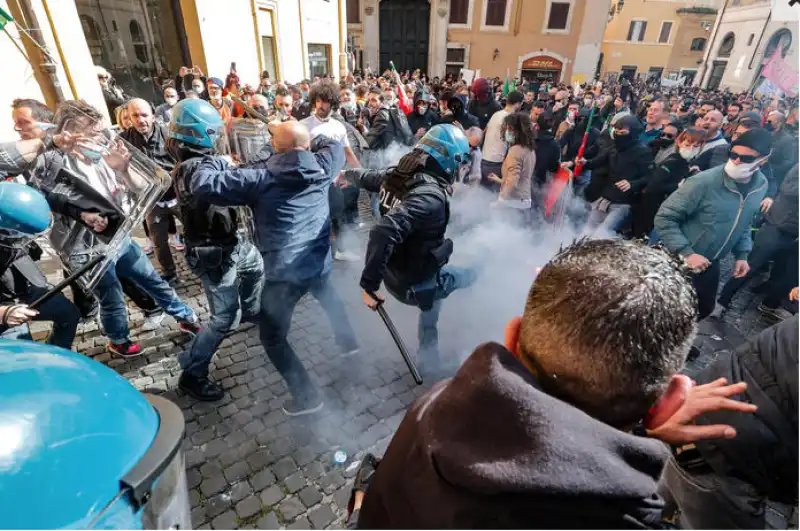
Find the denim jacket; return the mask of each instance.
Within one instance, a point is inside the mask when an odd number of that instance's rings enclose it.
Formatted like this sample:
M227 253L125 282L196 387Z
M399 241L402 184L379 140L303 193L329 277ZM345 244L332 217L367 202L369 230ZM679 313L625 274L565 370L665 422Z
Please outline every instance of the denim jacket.
M257 168L232 168L221 158L205 157L191 179L191 193L201 200L214 204L230 206L247 205L252 208L256 229L256 244L263 257L266 281L300 282L327 273L331 268L329 210L328 193L333 177L339 173L345 164L344 149L341 143L319 136L312 145L313 151L294 151L275 154Z

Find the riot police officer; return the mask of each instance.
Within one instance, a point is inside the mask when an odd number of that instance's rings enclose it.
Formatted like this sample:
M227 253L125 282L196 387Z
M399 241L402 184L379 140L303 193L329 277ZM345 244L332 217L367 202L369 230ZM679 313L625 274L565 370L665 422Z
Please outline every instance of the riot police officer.
M191 183L194 173L204 156L216 154L216 146L225 125L217 111L207 102L197 99L185 99L174 106L168 134L168 147L179 162L175 172L175 184L184 231L186 260L190 268L202 281L211 314L208 325L191 342L188 349L179 356L183 372L179 381L180 388L199 400L214 401L223 398L223 389L208 377L209 364L225 335L238 327L240 320L252 320L258 316L263 282L263 261L253 244L239 233L239 211L234 207L214 206L192 194Z
M466 287L474 282L475 276L473 271L446 265L453 250L453 241L445 237L449 214L449 198L460 167L469 160L470 145L463 131L454 125L441 124L431 128L420 140L413 150L402 158L396 166L385 171L352 169L345 172L345 178L370 191L378 192L381 219L370 232L365 265L360 281L365 304L373 310L384 297L377 292L382 281L390 293L402 303L420 308L419 329L420 359L428 371L435 372L440 368L437 324L442 300L457 289Z

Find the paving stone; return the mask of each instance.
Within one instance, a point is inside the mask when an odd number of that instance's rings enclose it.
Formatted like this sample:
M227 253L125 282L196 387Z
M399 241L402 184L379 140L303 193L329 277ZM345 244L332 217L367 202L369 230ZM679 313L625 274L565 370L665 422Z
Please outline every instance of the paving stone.
M283 480L292 474L297 471L297 467L294 461L289 457L285 457L277 462L272 468L275 475L279 480Z
M315 453L307 447L304 447L294 452L293 457L298 466L302 467L313 461L316 457ZM295 436L295 440L299 437Z
M245 519L261 512L261 503L258 497L252 495L236 503L236 512L240 518Z
M319 481L319 483L326 493L332 492L338 488L346 483L346 482L342 474L339 470L334 470L323 476Z
M308 518L311 522L315 529L323 529L328 525L335 520L336 516L329 504L326 504L313 510L308 514Z
M253 487L246 481L240 481L240 482L233 484L230 488L229 492L231 503L237 503L248 496L254 493Z
M221 439L214 439L206 444L201 446L204 458L209 459L217 456L226 451L228 447L226 443Z
M202 480L202 476L198 469L190 469L186 471L187 480L187 484L189 489L193 489L199 485Z
M250 478L250 483L255 490L259 491L271 485L275 484L276 480L274 475L271 470L266 469L257 473Z
M307 530L312 528L307 518L303 517L304 518L300 518L291 524L286 527L286 529L291 530Z
M205 506L209 518L213 518L221 514L232 506L232 503L229 495L225 493L221 493L207 499Z
M213 529L221 529L225 530L230 529L238 529L236 514L234 511L228 511L213 519L211 523Z
M245 478L249 475L250 471L248 464L244 461L240 461L235 463L229 467L225 469L224 474L226 479L231 483Z
M322 501L323 495L314 487L310 485L303 488L298 494L298 496L303 504L307 507L311 507Z
M209 478L203 480L200 486L200 490L203 495L207 498L216 494L222 491L227 485L227 483L224 477L222 475Z
M346 486L339 489L334 493L333 497L334 501L338 507L342 511L346 511L348 505L351 494L351 488Z
M202 465L199 469L200 472L204 478L208 478L218 476L222 474L222 468L217 461L209 461Z
M296 493L302 489L306 485L306 481L304 476L299 472L298 472L286 478L283 483L287 491L292 494Z
M192 509L190 514L191 522L193 526L198 526L206 522L207 518L206 508L201 506L197 506Z
M259 518L256 523L257 529L281 529L281 526L277 516L274 512L271 512L266 515Z
M306 466L303 472L306 478L311 479L315 479L325 474L325 470L321 462L315 461Z
M277 485L273 485L265 490L260 494L260 498L263 505L268 507L274 505L284 499L285 495L284 491Z
M247 456L246 460L252 470L261 470L271 464L275 459L267 448L262 448Z
M278 505L278 511L286 521L292 521L304 512L305 508L298 498L291 497L286 499Z

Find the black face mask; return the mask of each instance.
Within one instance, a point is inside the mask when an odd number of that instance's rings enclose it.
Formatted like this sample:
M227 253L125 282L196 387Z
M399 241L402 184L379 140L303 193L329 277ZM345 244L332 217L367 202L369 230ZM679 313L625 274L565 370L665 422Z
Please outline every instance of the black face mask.
M631 133L622 135L615 133L614 140L616 146L618 150L622 150L626 149L634 144L634 139Z
M764 125L764 129L765 129L770 132L774 132L775 130L775 125L771 122L767 121Z

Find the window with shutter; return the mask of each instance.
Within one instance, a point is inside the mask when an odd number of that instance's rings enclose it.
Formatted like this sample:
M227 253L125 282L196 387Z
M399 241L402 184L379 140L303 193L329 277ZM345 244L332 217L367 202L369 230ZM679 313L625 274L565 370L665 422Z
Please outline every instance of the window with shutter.
M351 24L355 24L360 23L360 0L347 0L347 23Z
M449 23L452 24L468 24L468 18L469 4L470 0L451 0Z
M567 29L567 25L571 4L566 2L552 2L548 22L547 28L551 30L563 30Z
M505 25L506 12L508 0L486 0L486 15L485 26L499 26L501 27Z
M669 21L663 21L662 24L658 42L661 43L668 43L670 38L673 23Z
M630 23L627 39L629 41L639 42L643 41L647 25L647 21L635 20Z

